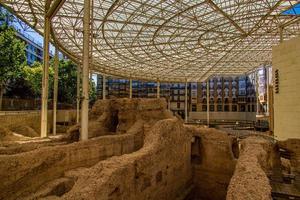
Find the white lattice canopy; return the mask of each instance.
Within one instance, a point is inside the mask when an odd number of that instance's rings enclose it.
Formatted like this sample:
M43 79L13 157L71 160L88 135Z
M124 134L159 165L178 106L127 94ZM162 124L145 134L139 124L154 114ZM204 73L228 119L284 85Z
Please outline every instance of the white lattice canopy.
M201 81L212 75L228 74L232 75L244 73L262 64L270 64L272 55L272 46L278 44L281 38L288 39L300 34L299 17L290 15L283 15L282 12L288 9L299 1L269 0L118 0L92 0L91 68L99 72L131 78L167 81ZM51 22L52 40L56 42L62 50L79 63L81 62L83 47L83 0L53 0L50 6L59 5ZM0 0L2 4L9 8L38 31L43 33L46 0Z

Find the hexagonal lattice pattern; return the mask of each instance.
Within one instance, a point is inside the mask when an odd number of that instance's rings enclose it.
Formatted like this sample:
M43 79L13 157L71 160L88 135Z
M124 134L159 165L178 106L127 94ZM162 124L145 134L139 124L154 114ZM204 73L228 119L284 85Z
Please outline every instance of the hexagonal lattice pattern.
M279 27L284 27L283 38L287 39L299 35L299 17L280 14L299 1L273 0L221 0L105 0L92 0L92 49L91 64L92 69L104 73L133 78L166 81L201 81L212 75L227 74L231 75L244 73L262 64L270 64L272 46L278 44L280 39ZM83 0L66 0L52 20L52 30L54 34L54 39L62 49L70 55L75 61L80 62L82 57L83 35ZM45 0L0 0L2 4L10 8L20 17L25 20L38 31L43 32Z

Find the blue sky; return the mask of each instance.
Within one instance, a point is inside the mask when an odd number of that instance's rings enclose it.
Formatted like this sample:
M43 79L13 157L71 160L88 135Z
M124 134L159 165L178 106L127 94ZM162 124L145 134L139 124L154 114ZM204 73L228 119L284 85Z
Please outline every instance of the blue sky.
M295 5L291 8L281 13L284 15L300 15L300 3L299 3Z

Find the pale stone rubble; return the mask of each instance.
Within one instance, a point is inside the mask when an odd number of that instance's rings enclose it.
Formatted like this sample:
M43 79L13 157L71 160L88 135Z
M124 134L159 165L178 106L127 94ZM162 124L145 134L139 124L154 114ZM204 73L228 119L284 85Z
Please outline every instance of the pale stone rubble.
M90 140L83 142L79 140L80 125L73 126L66 135L44 141L0 148L0 199L57 199L142 200L146 199L161 200L185 199L189 200L203 199L207 200L224 199L252 200L259 199L271 199L271 188L268 177L275 165L278 165L278 150L277 145L266 139L255 137L247 138L240 143L241 149L236 138L225 132L214 129L202 128L183 124L182 120L175 117L166 109L166 103L164 99L115 99L97 101L90 112L89 135ZM298 170L299 157L296 152L292 164L294 171ZM286 148L296 148L295 143L279 143Z

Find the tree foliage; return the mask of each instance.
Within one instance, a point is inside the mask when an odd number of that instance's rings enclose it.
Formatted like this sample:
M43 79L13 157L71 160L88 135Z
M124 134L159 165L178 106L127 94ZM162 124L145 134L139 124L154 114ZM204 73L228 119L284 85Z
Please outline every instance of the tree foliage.
M9 82L12 82L21 76L22 70L26 60L25 51L25 45L22 41L17 38L16 39L16 34L15 30L11 27L10 27L5 23L1 25L0 30L0 86L0 111L2 107L2 97L5 89L6 89Z
M68 103L72 104L76 102L77 94L77 66L72 61L68 60L60 60L58 70L58 102ZM43 64L36 62L32 66L28 66L24 67L24 74L25 84L29 86L33 92L35 97L40 97L42 89L42 76ZM50 64L49 73L49 98L53 97L54 70L53 62L53 59ZM96 91L94 83L90 80L90 100L95 102L96 96Z
M37 62L36 62L31 66L25 66L23 69L23 77L25 80L25 84L30 87L33 94L35 98L37 98L41 96L42 86L42 82L43 66L41 63ZM49 71L49 97L51 97L53 88L53 75L54 73L52 68L50 66Z

